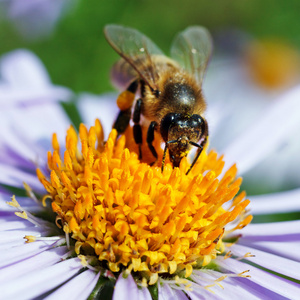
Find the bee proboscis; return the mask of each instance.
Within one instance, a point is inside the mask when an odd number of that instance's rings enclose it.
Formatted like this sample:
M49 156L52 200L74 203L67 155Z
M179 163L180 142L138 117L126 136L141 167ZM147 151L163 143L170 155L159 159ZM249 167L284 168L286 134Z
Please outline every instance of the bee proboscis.
M140 124L140 116L143 115L145 119L149 121L147 136L147 144L156 161L158 157L157 152L153 145L155 131L159 132L165 144L162 163L163 171L167 150L169 150L170 159L174 167L178 167L182 158L187 155L192 145L197 147L197 153L187 173L191 170L199 157L207 141L208 135L208 124L203 116L206 106L202 92L202 81L212 50L212 39L206 28L199 26L192 26L179 33L175 38L171 47L171 58L167 57L150 39L138 31L134 29L118 25L108 25L103 29L107 40L114 50L121 56L121 60L115 64L112 70L112 80L117 87L124 90L119 96L117 100L120 111L114 125L119 134L124 132L132 119L134 124L133 133L135 141L139 146L139 153L141 159L142 132ZM140 98L136 100L134 99L139 90Z

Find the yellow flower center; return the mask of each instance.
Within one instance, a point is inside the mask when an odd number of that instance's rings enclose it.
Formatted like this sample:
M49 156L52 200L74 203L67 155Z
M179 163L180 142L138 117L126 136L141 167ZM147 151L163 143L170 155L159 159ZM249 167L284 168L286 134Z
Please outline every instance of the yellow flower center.
M282 41L270 40L261 40L249 44L245 54L246 62L251 74L256 81L263 86L270 89L287 87L288 86L296 83L299 77L299 72L300 60L298 51Z
M84 125L80 126L79 134L81 145L81 150L77 148L78 136L72 126L68 131L66 138L66 149L62 159L56 135L53 135L53 153L48 153L48 166L51 172L48 180L38 168L37 174L48 193L45 197L51 197L53 210L57 215L57 224L61 223L64 231L75 240L75 250L77 254L96 255L100 264L115 273L125 269L136 272L153 284L160 274L189 276L194 268L199 268L206 265L225 249L222 240L226 225L239 217L244 211L249 202L243 192L236 196L242 179L236 179L236 166L229 169L221 180L217 177L221 174L224 163L215 152L203 153L189 174L185 174L189 165L185 158L179 168L172 168L171 164L167 163L162 174L160 167L140 162L135 152L130 152L126 147L126 139L124 135L117 139L117 132L113 130L105 144L101 124L97 119L95 125L88 130ZM251 216L238 220L235 229L243 227L251 221ZM226 202L230 203L227 210L221 207Z

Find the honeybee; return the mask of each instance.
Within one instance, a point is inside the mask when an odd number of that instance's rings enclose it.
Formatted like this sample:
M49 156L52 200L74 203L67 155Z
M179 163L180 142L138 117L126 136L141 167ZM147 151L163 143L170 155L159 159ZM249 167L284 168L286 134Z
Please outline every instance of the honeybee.
M119 96L117 101L120 111L114 125L119 134L124 133L132 117L134 125L133 130L134 140L139 146L139 156L142 157L141 147L142 143L142 132L140 124L141 114L149 123L147 134L147 144L156 161L158 156L153 144L155 131L159 132L165 144L162 162L162 172L164 168L166 154L168 148L171 161L174 167L178 167L183 157L187 155L192 145L198 147L197 152L187 174L189 173L199 157L207 141L208 135L208 125L203 115L206 105L202 92L202 81L212 50L212 40L210 34L204 27L198 26L189 27L176 36L171 47L171 58L167 57L150 39L138 31L134 29L117 25L107 25L104 30L105 37L114 50L121 56L121 60L112 67L112 81L118 87L125 90ZM140 99L135 100L135 96L139 90ZM133 114L131 108L134 104Z

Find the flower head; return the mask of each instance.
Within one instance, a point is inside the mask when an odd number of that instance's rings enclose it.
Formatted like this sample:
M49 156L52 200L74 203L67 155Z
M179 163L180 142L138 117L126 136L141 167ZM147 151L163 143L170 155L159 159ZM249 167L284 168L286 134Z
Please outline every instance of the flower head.
M48 166L50 170L50 178L46 178L38 168L37 172L38 176L48 193L46 197L52 198L52 209L57 214L56 222L60 224L66 234L70 234L75 243L75 251L77 255L82 254L92 255L98 259L97 266L117 273L125 270L136 273L141 280L154 284L161 275L173 278L176 276L189 277L193 270L206 266L219 254L224 253L225 248L223 242L225 228L230 222L237 221L231 229L241 229L251 221L251 216L244 217L245 208L250 201L245 199L245 193L238 194L241 179L235 179L236 167L234 166L227 171L221 180L218 179L224 164L215 152L204 153L188 175L184 175L189 165L185 159L179 168L173 168L169 162L162 173L159 167L139 162L137 154L125 148L126 137L122 136L117 140L117 133L114 129L104 144L102 126L98 120L89 130L82 123L79 133L81 151L77 148L78 136L72 126L67 132L65 153L60 156L60 147L54 134L52 141L54 152L48 154ZM228 204L228 209L223 208L224 203Z

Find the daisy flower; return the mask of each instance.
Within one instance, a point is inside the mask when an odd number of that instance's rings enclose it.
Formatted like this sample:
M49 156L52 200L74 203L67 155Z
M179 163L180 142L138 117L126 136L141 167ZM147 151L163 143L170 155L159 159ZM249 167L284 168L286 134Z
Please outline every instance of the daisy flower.
M118 138L114 129L105 139L103 127L98 119L90 126L81 124L78 132L72 127L58 105L52 102L50 113L47 117L47 126L42 127L44 113L43 106L36 107L13 122L15 130L8 131L13 141L3 140L2 145L8 151L0 153L0 181L3 186L0 191L1 232L2 236L0 265L3 276L0 280L1 294L4 298L45 299L73 297L79 299L184 299L297 299L299 291L299 221L293 221L249 224L252 218L248 208L253 208L254 215L278 212L284 206L286 212L299 211L299 205L295 200L300 194L299 190L261 196L250 203L244 191L238 192L241 183L235 161L240 169L239 174L249 169L264 156L269 154L267 144L275 146L284 134L284 128L279 126L276 136L270 133L278 119L278 114L284 110L294 120L287 123L287 129L292 129L297 125L295 113L299 107L300 86L282 96L286 98L266 114L264 120L258 120L248 133L248 138L233 143L224 157L211 150L203 153L190 173L185 175L190 163L184 158L179 168L173 169L168 160L162 173L159 163L151 166L152 158L147 151L147 147L143 148L143 162L139 161L131 130ZM98 106L98 117L104 122L107 118L103 100ZM155 146L161 158L162 151L158 140ZM53 150L47 152L46 148L50 141ZM10 188L15 188L16 195L11 197Z

